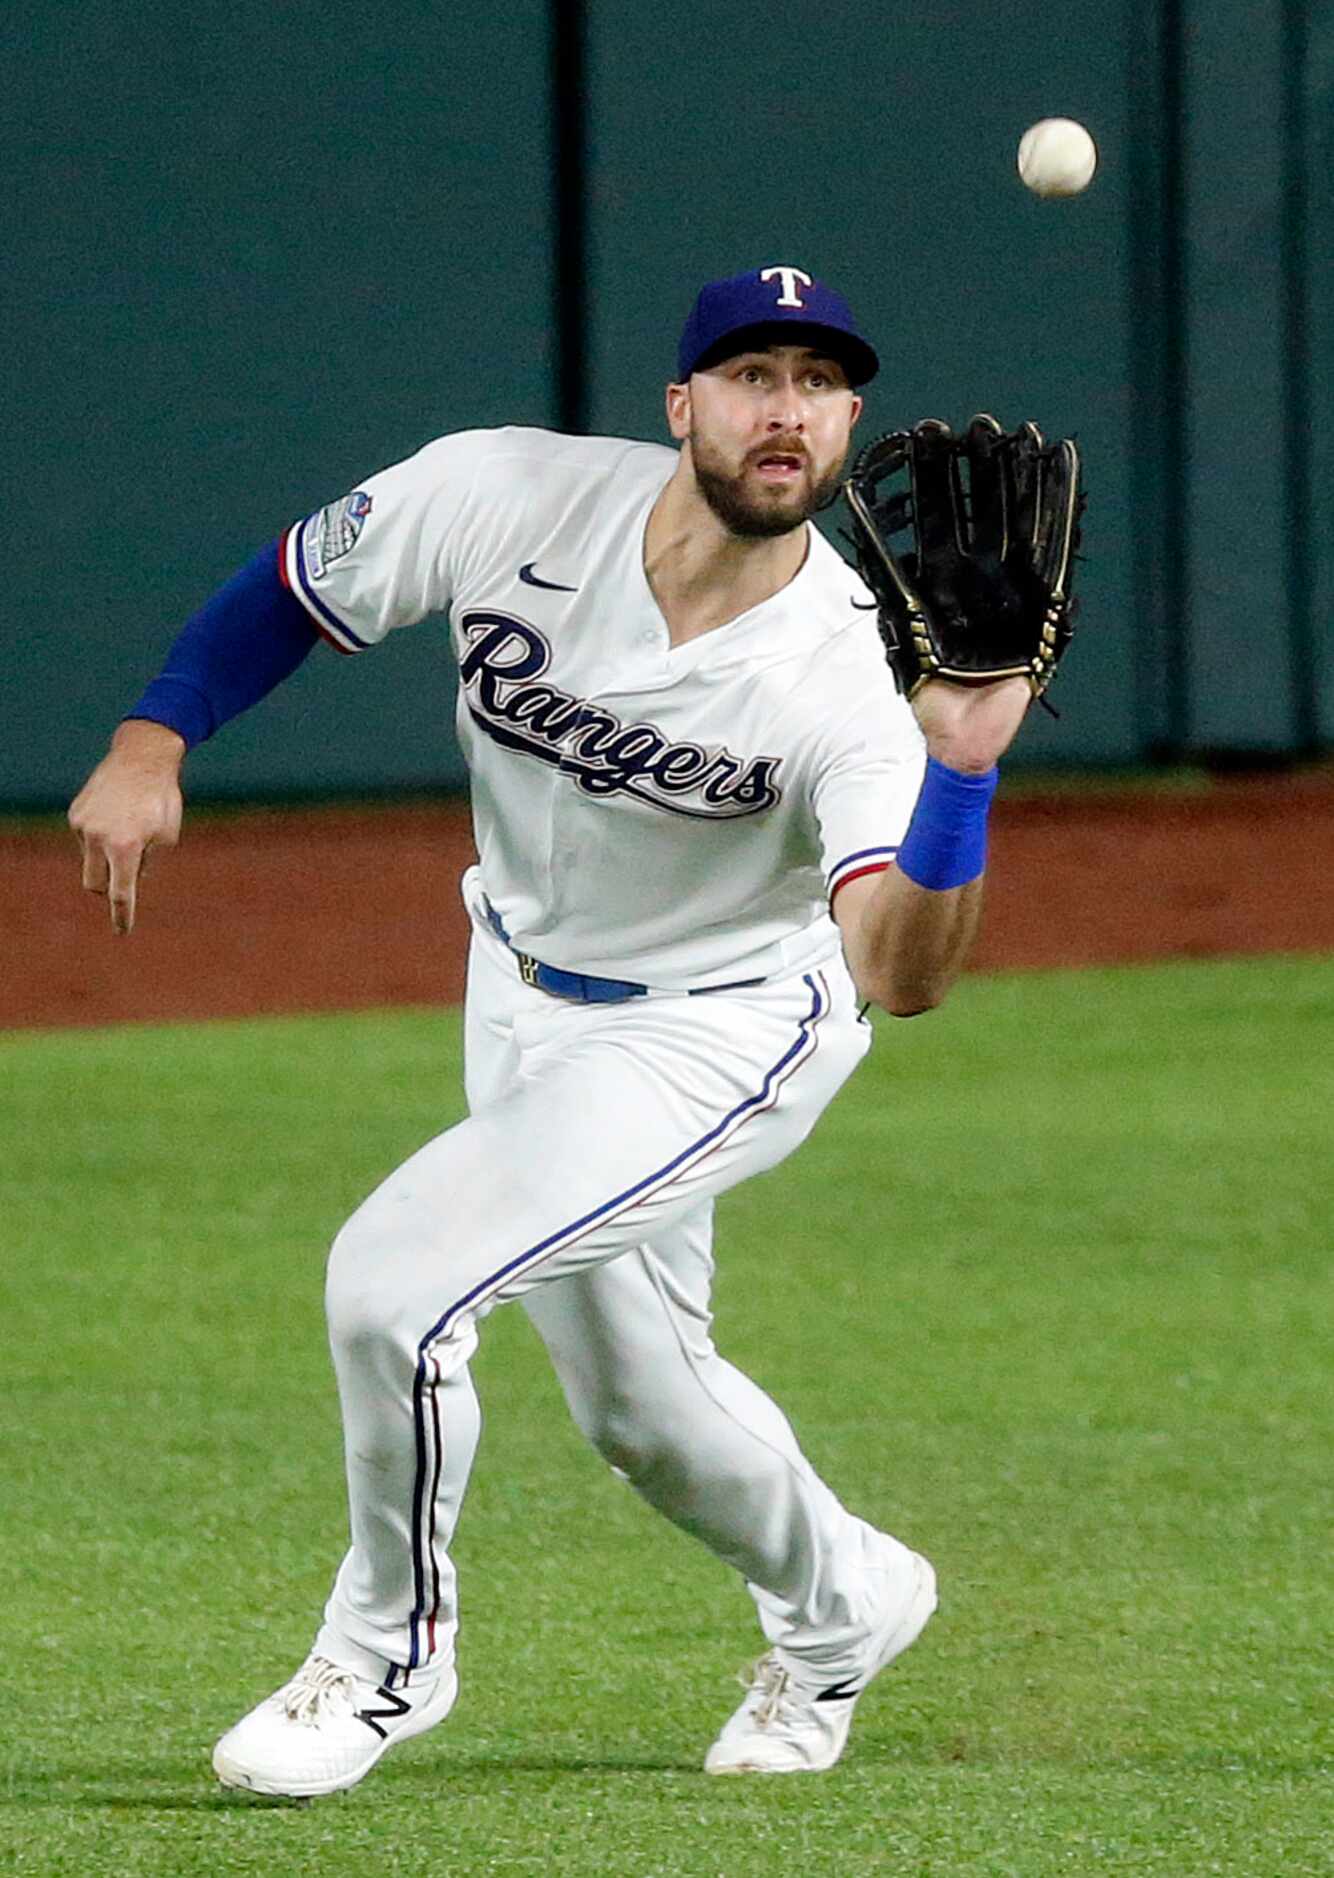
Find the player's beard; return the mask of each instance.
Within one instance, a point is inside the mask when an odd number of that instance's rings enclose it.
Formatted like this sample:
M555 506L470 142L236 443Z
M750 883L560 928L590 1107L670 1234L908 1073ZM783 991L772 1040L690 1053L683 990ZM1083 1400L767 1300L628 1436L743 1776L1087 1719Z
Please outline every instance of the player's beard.
M762 451L751 452L740 474L730 473L696 428L691 430L691 460L696 482L709 507L731 534L744 539L776 538L802 525L834 498L841 479L842 457L819 479L804 478L797 486L773 488L762 497L752 495L746 485L746 467L760 455L793 453L780 442L767 443ZM804 450L800 453L809 470L810 461Z

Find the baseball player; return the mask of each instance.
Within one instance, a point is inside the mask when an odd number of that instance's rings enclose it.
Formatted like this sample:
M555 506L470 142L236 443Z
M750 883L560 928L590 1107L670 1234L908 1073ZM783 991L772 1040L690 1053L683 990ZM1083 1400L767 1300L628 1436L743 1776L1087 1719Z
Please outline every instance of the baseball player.
M713 1348L709 1314L714 1196L793 1150L870 1046L866 1003L906 1016L937 1004L960 969L978 918L994 769L1031 697L1022 677L971 688L933 680L908 704L891 681L864 587L808 519L834 492L877 357L841 296L797 266L776 264L704 286L685 325L665 413L675 446L513 429L448 434L309 516L253 560L188 625L71 809L89 890L109 894L114 927L129 932L144 852L178 838L184 753L287 676L321 637L350 656L429 616L447 622L459 670L457 731L470 768L478 861L461 883L472 929L466 1008L467 1119L422 1147L365 1202L335 1239L326 1302L344 1426L351 1537L307 1661L218 1742L213 1765L224 1784L267 1794L315 1795L353 1786L388 1748L441 1722L455 1701L458 1598L449 1551L480 1419L468 1369L483 1318L498 1303L520 1299L547 1347L578 1426L650 1503L744 1575L768 1645L744 1700L706 1754L708 1772L788 1774L833 1766L866 1683L919 1636L937 1601L929 1562L845 1508L808 1462L779 1408Z

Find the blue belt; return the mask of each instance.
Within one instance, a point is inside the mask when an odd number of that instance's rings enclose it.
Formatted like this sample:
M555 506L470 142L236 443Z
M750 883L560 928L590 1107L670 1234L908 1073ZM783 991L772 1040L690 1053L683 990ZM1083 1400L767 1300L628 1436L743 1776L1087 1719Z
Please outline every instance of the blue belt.
M523 981L553 996L585 1003L613 1003L650 995L650 987L643 984L570 971L546 965L514 947L501 917L484 895L483 908L490 928L513 954ZM756 986L764 982L763 976L722 985L701 987L688 991L687 995L693 996Z

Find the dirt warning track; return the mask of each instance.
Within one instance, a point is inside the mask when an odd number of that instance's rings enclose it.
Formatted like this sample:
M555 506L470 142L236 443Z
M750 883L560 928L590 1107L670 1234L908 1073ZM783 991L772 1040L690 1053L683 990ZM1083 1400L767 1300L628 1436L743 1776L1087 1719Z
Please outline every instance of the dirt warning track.
M112 936L105 903L81 892L74 838L55 829L0 831L0 853L7 889L0 910L0 1028L76 1025L457 1002L462 996L466 930L456 883L473 854L466 805L444 801L392 806L260 809L189 818L180 849L155 857L142 886L138 927L127 940ZM972 970L1074 966L1179 957L1334 950L1334 768L1182 786L1057 790L1016 787L995 805L986 918Z

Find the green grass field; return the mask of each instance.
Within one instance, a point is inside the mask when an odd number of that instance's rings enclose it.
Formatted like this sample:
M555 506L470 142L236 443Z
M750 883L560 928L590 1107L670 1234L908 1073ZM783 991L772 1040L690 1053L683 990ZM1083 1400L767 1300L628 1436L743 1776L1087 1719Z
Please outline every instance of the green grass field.
M457 1019L420 1013L11 1037L0 1042L6 1475L0 1568L5 1698L0 1872L101 1873L774 1875L887 1873L1018 1878L1111 1873L1286 1878L1334 1872L1332 1120L1334 1116L1334 961L1292 960L969 979L933 1017L881 1027L877 1049L803 1152L720 1208L719 1342L783 1400L816 1462L850 1502L929 1552L941 1572L941 1616L861 1705L846 1761L830 1775L783 1781L707 1781L698 1765L756 1643L747 1597L722 1566L659 1521L578 1442L527 1322L512 1309L489 1320L477 1369L488 1424L457 1547L464 1593L463 1696L446 1726L394 1754L354 1793L300 1808L221 1794L208 1767L213 1738L304 1656L345 1532L338 1430L319 1305L324 1247L346 1212L396 1160L460 1111Z

